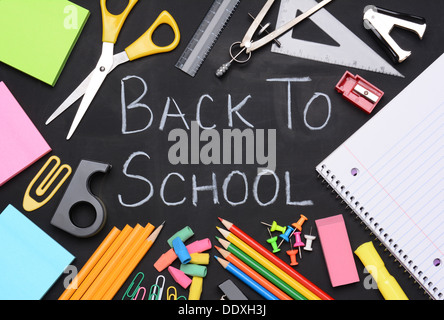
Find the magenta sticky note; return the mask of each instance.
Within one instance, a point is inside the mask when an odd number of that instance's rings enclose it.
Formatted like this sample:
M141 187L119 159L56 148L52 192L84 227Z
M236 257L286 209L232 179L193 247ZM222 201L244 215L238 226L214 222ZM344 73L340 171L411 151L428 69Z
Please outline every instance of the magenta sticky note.
M51 151L50 147L12 94L6 86L4 82L0 82L0 186L27 168L42 157Z
M327 267L330 279L333 287L354 283L359 281L359 278L350 243L344 220L342 215L337 215L326 218L315 220L318 231L320 241Z

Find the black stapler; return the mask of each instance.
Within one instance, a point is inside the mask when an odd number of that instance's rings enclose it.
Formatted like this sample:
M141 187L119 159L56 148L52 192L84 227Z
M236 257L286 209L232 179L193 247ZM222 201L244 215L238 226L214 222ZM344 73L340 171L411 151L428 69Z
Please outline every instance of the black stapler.
M363 24L365 28L372 31L373 33L382 43L395 63L401 63L411 55L411 51L406 51L399 46L390 35L390 33L394 27L399 27L414 32L422 39L426 29L426 21L424 18L408 14L393 11L374 6L375 5L369 5L364 8Z

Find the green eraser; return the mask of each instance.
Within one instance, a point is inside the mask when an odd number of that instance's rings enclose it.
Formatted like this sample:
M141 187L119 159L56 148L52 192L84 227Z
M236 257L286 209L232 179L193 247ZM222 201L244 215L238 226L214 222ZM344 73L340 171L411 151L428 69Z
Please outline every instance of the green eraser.
M207 268L206 266L188 263L189 264L181 264L180 269L181 271L190 276L204 277L206 276L207 272Z
M178 237L184 242L194 235L194 233L190 227L187 226L177 232L167 240L167 241L171 248L172 246L173 248L172 241L177 237Z

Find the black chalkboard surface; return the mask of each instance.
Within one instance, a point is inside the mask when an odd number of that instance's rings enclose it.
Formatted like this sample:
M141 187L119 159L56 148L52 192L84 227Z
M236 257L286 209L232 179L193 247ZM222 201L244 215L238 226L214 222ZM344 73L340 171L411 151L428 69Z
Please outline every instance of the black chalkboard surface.
M411 57L395 67L404 77L400 77L272 53L269 45L257 50L247 64L234 64L222 78L215 77L215 70L230 59L228 50L232 43L241 40L252 21L248 14L257 15L265 1L242 0L196 75L192 77L174 66L213 2L189 0L139 1L122 29L115 51L120 52L146 30L162 10L168 10L176 20L181 32L181 42L173 52L143 58L116 68L105 81L73 137L68 142L65 138L77 109L78 103L46 127L45 120L94 67L100 55L102 26L99 1L72 0L90 11L91 15L55 87L50 87L3 64L0 68L0 80L4 81L52 148L52 153L75 169L82 159L106 163L112 166L109 172L95 175L91 181L92 192L102 200L107 210L107 219L102 231L88 239L75 237L49 224L68 183L44 207L26 214L22 207L23 196L27 186L48 158L43 158L0 188L0 210L11 203L75 256L74 264L79 270L113 227L151 223L156 226L165 221L165 226L156 242L115 297L120 300L137 271L145 274L144 284L148 289L162 273L166 279L165 289L175 285L179 295L188 296L187 291L176 284L166 270L159 274L152 265L170 247L165 240L187 225L194 231L193 240L208 238L217 246L219 217L229 220L266 246L269 234L262 222L286 225L297 221L302 213L308 218L304 225L304 233L318 234L314 220L343 213L352 249L374 239L350 210L345 207L317 176L315 166L380 110L444 51L442 36L444 2L429 0L422 1L406 0L387 1L375 0L372 4L427 18L427 30L422 41L412 32L396 29L391 34L402 47L412 51ZM378 289L368 289L369 275L355 256L360 282L332 288L319 241L315 240L312 252L303 252L296 270L337 300L383 300ZM384 91L384 96L370 115L345 100L333 89L346 70L359 75ZM363 26L361 13L368 2L335 0L326 6L327 11L385 59L390 61L384 50ZM223 269L213 257L219 253L213 247L207 275L204 280L201 300L218 300L223 295L217 285L231 278L249 299L262 299L259 295ZM424 300L429 298L381 247L376 246L390 273L395 277L410 299ZM312 22L304 21L294 29L293 37L330 44L335 42ZM243 145L241 161L235 161L235 148L224 147L224 133L246 133L248 143ZM78 225L88 225L92 213L90 207L80 205L71 214ZM55 300L63 293L66 274L62 276L45 295L44 300ZM277 0L265 19L274 27L280 4ZM172 37L169 28L160 28L154 38L161 43ZM111 12L118 13L127 1L107 1ZM268 167L274 174L258 176L258 169ZM202 127L213 129L210 141ZM282 249L278 254L281 259L290 261Z

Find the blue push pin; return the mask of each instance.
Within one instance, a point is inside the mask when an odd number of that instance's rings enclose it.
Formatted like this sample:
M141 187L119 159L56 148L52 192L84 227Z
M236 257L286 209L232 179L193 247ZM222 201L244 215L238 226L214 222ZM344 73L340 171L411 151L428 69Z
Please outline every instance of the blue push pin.
M285 233L284 233L278 236L287 242L289 242L289 237L291 236L294 229L292 227L288 226L287 227Z

